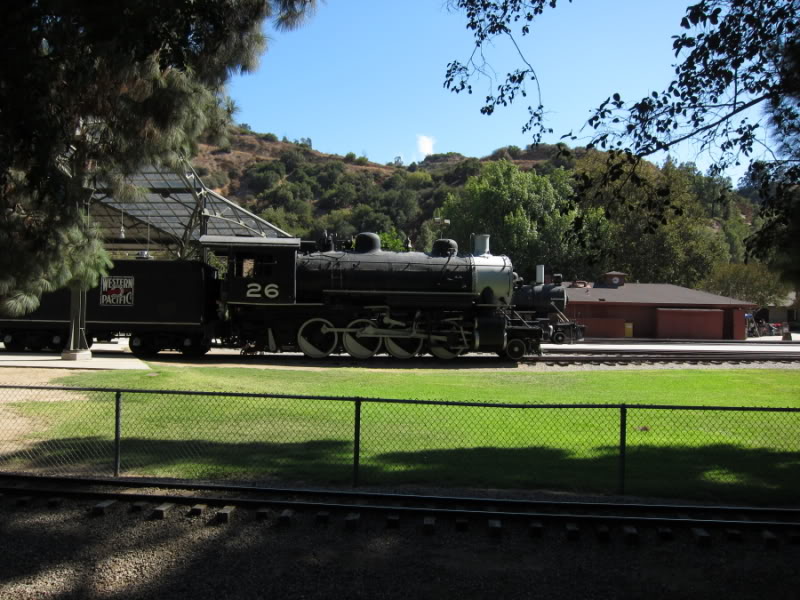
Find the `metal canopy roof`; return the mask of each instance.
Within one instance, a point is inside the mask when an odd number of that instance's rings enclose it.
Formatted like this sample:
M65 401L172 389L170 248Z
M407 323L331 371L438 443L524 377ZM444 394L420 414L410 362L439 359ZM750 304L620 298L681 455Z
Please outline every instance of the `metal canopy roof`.
M288 238L292 236L206 187L187 163L185 170L174 172L163 168L147 167L128 178L128 182L140 189L142 193L133 201L120 201L110 196L108 190L99 190L93 195L89 210L90 222L99 227L107 248L115 250L135 250L165 248L179 255L186 255L192 246L199 245L201 236L206 235L233 237Z
M282 247L299 248L301 244L300 238L283 238L228 236L205 235L200 238L200 244L204 247L209 247L226 248L238 246Z

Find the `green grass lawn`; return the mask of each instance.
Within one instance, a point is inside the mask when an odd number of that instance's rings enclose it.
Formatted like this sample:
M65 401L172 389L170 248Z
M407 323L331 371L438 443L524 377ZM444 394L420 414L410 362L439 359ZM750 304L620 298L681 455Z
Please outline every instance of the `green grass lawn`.
M100 371L69 376L55 382L71 386L298 394L509 403L641 403L739 406L800 407L800 370L721 370L583 371L538 373L524 372L482 372L427 370L381 371L357 368L345 368L315 371L238 368L189 368L156 364L151 373L140 371Z
M229 397L224 392L373 397L531 404L558 403L600 404L625 402L628 406L626 488L629 494L789 503L800 495L800 413L756 413L635 409L636 404L723 406L800 407L800 370L686 370L559 372L382 371L352 368L318 371L175 367L157 364L152 373L115 371L71 375L57 383L85 387L220 391L220 396L204 397L126 393L122 402L122 465L124 474L206 478L269 479L318 485L350 483L352 475L354 405L350 402ZM364 484L542 488L615 493L617 484L620 412L613 409L506 409L471 407L366 404L362 406L360 483ZM47 469L67 464L86 472L108 472L113 454L114 402L110 392L74 393L69 401L43 402L48 392L38 397L9 405L28 425L23 435L5 447L0 433L0 462L12 468Z

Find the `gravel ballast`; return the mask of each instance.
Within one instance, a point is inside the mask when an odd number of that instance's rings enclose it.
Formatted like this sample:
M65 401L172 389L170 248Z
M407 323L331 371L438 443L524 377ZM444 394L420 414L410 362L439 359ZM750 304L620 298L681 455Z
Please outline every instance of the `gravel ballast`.
M792 597L800 582L797 566L800 547L783 541L774 549L765 549L755 534L742 543L725 542L720 534L714 535L711 547L697 547L688 533L680 533L674 542L660 542L654 532L643 531L639 545L626 545L621 534L604 543L585 530L578 541L569 541L561 530L549 528L541 539L530 539L524 528L506 528L499 539L490 538L485 524L472 523L469 532L456 532L453 523L439 522L434 535L423 535L421 524L403 520L399 529L387 530L381 518L364 518L356 531L346 531L343 515L333 515L329 526L315 525L313 515L300 514L290 527L279 527L276 516L257 522L254 511L234 511L230 524L217 524L214 509L199 517L188 517L189 507L177 506L162 520L149 519L149 512L132 512L126 504L113 505L104 516L91 516L93 503L69 500L56 510L45 507L42 500L29 507L17 507L11 498L0 499L0 538L3 550L0 566L0 598L16 599L65 598L109 599L170 598L399 598L597 598L714 598L739 599Z

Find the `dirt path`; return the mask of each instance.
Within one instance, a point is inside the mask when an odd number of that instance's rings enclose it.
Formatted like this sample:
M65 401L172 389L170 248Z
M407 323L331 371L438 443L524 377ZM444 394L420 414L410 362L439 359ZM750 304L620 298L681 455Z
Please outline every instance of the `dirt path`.
M5 385L49 385L54 380L75 373L86 373L92 371L81 369L70 369L40 368L5 367L0 369L0 384Z

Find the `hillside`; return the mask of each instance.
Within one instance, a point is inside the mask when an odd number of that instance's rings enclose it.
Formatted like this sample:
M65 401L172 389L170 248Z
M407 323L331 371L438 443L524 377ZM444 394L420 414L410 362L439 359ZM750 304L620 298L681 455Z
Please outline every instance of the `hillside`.
M397 246L410 236L417 248L426 248L442 230L433 230L432 219L436 210L441 208L448 195L457 191L470 177L479 173L481 162L503 159L509 160L524 170L547 170L566 165L555 159L556 147L548 146L524 150L510 145L480 159L467 157L455 152L430 155L420 162L405 166L397 164L381 165L349 152L346 156L327 154L314 150L307 139L296 141L280 140L273 134L262 134L234 127L225 147L203 144L192 162L206 185L295 235L312 239L327 231L345 238L361 230L381 231Z
M205 184L295 236L313 240L332 234L344 240L363 230L381 233L384 247L400 251L409 238L414 249L427 251L438 237L452 237L465 245L476 228L492 234L500 250L515 255L515 264L543 260L584 276L607 269L627 270L643 279L684 283L701 280L714 261L741 262L745 256L745 240L752 230L756 208L750 199L734 191L725 179L705 176L690 164L644 165L640 173L652 188L666 189L673 216L661 226L650 228L653 216L647 200L636 199L645 188L630 188L628 211L613 213L605 203L615 187L596 183L608 157L603 153L578 148L562 154L557 146L519 147L507 145L480 159L453 152L430 155L419 163L381 165L352 153L342 156L314 151L308 138L292 141L235 127L225 147L202 145L193 163ZM471 214L458 204L469 178L487 173L499 160L513 165L512 171L527 174L512 188L504 188L510 180L493 180L494 189ZM507 212L489 217L500 203L515 215L509 222ZM435 219L437 215L451 219L449 226ZM663 260L656 266L650 256L663 256ZM447 199L450 214L442 214Z

